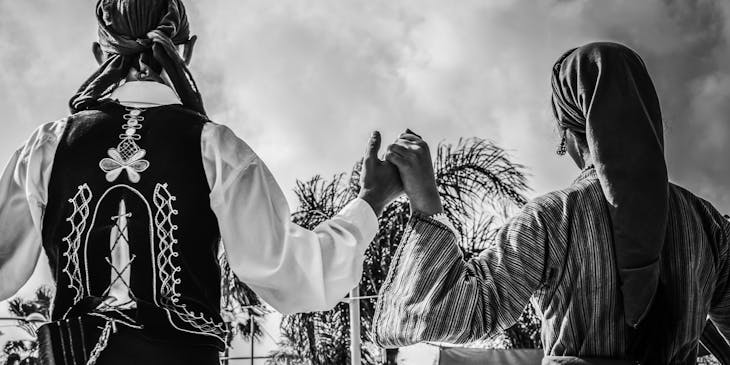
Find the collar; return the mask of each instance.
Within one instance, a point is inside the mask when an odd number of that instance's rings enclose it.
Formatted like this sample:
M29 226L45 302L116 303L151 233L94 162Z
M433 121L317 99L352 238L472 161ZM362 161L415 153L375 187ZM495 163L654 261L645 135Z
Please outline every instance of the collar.
M174 90L167 85L151 81L128 81L115 89L108 98L116 101L125 106L142 108L173 104L182 104Z
M589 178L597 178L597 172L596 174L595 168L593 164L589 164L591 165L585 167L581 172L579 176L574 180L574 184L582 181Z

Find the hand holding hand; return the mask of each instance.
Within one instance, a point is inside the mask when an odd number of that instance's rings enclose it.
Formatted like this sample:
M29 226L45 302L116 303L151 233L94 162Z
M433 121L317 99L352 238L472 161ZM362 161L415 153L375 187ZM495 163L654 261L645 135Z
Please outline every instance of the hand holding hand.
M403 192L403 188L398 171L392 163L380 160L378 154L381 144L381 137L379 132L375 131L370 138L366 154L364 158L360 175L360 192L358 197L369 203L378 217L381 214L385 206L400 196Z
M405 192L409 197L412 211L427 215L432 215L444 212L436 184L432 161L428 144L417 135L408 129L392 144L387 148L386 160L392 162L398 169Z

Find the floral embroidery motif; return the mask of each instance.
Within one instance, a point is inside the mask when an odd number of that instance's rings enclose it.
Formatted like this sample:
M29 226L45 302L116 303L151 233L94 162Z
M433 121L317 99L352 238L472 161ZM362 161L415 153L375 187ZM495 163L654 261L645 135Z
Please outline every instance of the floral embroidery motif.
M139 147L136 142L142 138L137 132L143 126L140 124L145 118L140 114L145 110L141 109L133 108L128 110L128 113L123 116L126 121L122 127L126 132L119 135L121 141L116 148L111 148L107 151L108 157L101 160L99 166L106 174L107 181L113 182L118 178L122 171L126 172L129 179L132 183L137 183L140 179L140 173L148 169L150 165L149 161L143 159L147 151Z
M122 171L126 171L131 182L136 183L141 179L139 173L145 171L149 166L149 162L142 159L146 153L146 150L141 149L133 155L126 161L115 148L107 150L110 158L104 158L100 163L100 167L107 173L106 175L107 181L112 182L116 180L121 172Z
M67 287L74 290L74 304L78 303L83 297L84 291L78 254L81 246L81 237L86 228L87 221L90 213L89 206L93 196L88 184L84 184L78 187L78 190L74 197L68 200L73 208L71 215L66 219L71 225L71 232L62 240L67 244L66 249L63 254L66 262L62 271L68 276L69 282Z

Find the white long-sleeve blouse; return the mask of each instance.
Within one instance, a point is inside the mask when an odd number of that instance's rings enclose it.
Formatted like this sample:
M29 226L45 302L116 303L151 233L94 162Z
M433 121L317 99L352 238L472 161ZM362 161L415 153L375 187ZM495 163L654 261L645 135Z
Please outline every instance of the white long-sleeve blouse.
M269 304L282 313L303 312L329 309L342 299L360 280L365 250L378 229L377 217L368 203L360 199L353 200L339 214L310 231L291 222L288 203L279 185L265 164L248 145L223 124L207 123L202 131L201 146L204 168L210 188L211 207L217 218L224 246L233 272ZM41 238L43 215L47 200L47 190L57 145L66 125L65 120L45 124L38 128L23 146L14 153L0 178L0 301L9 298L21 288L31 275L42 249ZM147 107L180 103L170 87L154 82L129 82L119 87L110 97L124 105L134 107Z

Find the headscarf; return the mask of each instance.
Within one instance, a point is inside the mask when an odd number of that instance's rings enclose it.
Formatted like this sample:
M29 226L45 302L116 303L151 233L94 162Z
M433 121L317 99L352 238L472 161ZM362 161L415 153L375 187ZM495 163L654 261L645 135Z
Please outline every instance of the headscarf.
M668 180L663 148L663 129L658 97L645 65L638 54L625 46L614 43L592 43L566 52L553 67L552 84L553 93L552 98L554 112L560 126L585 136L604 195L608 204L612 226L616 263L620 279L626 323L636 328L650 308L659 283L660 257L666 233L668 206Z
M98 23L98 40L102 50L110 56L99 68L79 89L69 102L72 113L92 107L103 97L110 93L119 82L126 77L130 69L140 62L150 65L155 71L166 71L183 105L200 113L205 114L201 97L193 78L184 61L177 52L176 45L187 42L190 38L189 25L183 3L179 0L98 0L96 7L96 15Z

